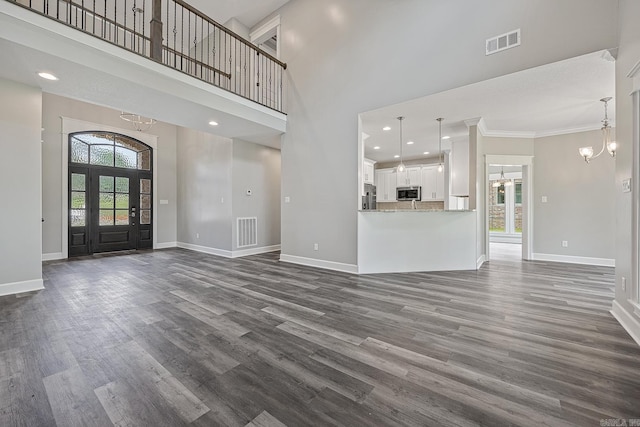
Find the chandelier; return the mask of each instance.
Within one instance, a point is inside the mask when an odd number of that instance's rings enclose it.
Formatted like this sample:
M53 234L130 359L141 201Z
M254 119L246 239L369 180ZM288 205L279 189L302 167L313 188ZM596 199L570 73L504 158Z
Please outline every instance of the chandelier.
M137 114L121 112L120 118L133 124L134 128L139 132L148 131L156 122L156 120L151 118L147 118L143 116Z
M601 150L598 154L594 155L593 147L589 146L579 148L579 153L588 164L593 159L597 158L604 152L605 148L612 157L615 157L617 146L616 141L611 141L611 127L609 123L607 111L607 104L613 98L607 97L599 100L604 103L605 116L604 114L603 127L601 128L603 141Z
M504 173L504 167L502 167L500 179L493 182L492 187L497 188L503 185L507 187L512 185L512 181L510 179L506 179Z

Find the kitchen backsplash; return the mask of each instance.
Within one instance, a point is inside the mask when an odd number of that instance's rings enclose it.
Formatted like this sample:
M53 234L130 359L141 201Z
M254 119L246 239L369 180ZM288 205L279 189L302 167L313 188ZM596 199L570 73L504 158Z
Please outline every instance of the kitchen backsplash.
M398 209L402 210L407 209L407 210L412 209L412 205L411 201L402 201L398 202L377 202L376 206L378 210L393 210ZM444 211L444 201L420 201L416 203L416 209L420 210L433 211Z

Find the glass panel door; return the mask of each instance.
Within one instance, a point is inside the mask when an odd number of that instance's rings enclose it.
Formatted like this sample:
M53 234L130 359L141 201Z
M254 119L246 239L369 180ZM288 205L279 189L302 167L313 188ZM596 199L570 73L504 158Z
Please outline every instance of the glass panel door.
M92 253L132 249L137 249L137 197L138 193L136 172L109 168L96 168L91 170L92 196L92 214L91 245Z

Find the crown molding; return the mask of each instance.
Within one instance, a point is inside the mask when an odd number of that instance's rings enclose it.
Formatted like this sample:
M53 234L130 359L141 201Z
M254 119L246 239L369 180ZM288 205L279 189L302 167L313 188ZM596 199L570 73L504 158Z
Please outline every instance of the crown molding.
M464 120L464 122L468 128L472 126L481 126L481 124L479 123L483 122L483 118L482 117L478 117L476 118L472 118Z
M536 132L516 131L511 131L489 130L485 131L487 132L483 132L483 136L487 137L510 138L515 138L532 139L536 137Z
M627 75L628 78L634 78L638 75L640 74L640 59L632 68Z
M633 89L631 93L633 93L637 91L640 91L640 59L629 72L627 75L627 77L633 80Z
M542 132L536 132L534 138L541 138L553 136L569 134L585 132L597 130L601 130L602 127L599 125L592 125L576 128L560 129ZM610 122L611 127L615 129L615 122Z

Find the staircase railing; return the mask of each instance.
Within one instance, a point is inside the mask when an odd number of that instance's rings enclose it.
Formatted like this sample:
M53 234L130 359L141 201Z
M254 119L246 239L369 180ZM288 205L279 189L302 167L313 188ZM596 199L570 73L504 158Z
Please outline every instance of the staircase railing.
M181 0L7 0L50 18L209 83L229 91L280 112L284 112L283 95L286 64Z

